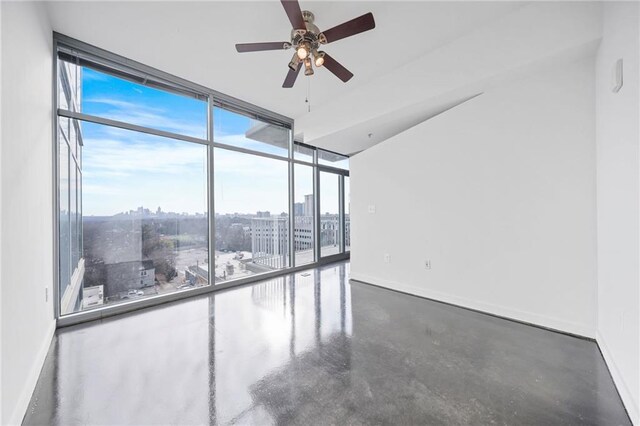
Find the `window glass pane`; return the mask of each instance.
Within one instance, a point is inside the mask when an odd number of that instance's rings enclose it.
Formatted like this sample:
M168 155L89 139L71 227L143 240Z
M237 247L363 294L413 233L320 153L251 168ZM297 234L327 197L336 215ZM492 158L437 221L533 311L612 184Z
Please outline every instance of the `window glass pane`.
M346 170L349 170L349 159L348 157L322 150L318 149L318 164L325 165Z
M345 176L344 179L345 208L345 251L350 251L350 180L349 176Z
M69 119L65 117L58 117L58 125L59 137L63 137L65 138L60 140L64 141L70 141L70 119Z
M86 67L77 66L60 60L71 73L77 72L81 78L77 78L81 83L77 97L82 102L78 109L83 113L137 125L203 139L207 139L207 102L194 98L158 89L140 84ZM65 108L63 96L59 93L59 104L61 108Z
M78 131L79 125L77 120L69 120L69 142L72 154L77 159L79 156L79 136Z
M71 267L72 273L76 270L80 256L78 241L78 218L77 211L78 213L77 198L77 170L74 163L71 165L69 186L70 190L70 204L71 248Z
M58 123L59 137L64 137L68 141L72 156L71 161L79 163L80 159L81 141L81 136L77 129L79 125L76 119L75 120L60 116L58 119Z
M252 150L265 153L287 157L288 153L289 136L290 130L280 126L253 119L248 117L219 107L214 107L214 142Z
M82 213L82 173L78 167L76 177L76 182L77 190L76 188L77 198L77 210L76 215L77 225L77 241L78 261L83 255L83 236Z
M302 265L314 262L314 212L313 189L313 167L299 164L294 164L294 171L295 184L294 193L294 236L295 258L296 265Z
M207 146L89 123L81 123L84 142L83 189L82 203L85 269L82 306L86 309L190 289L208 284L207 157Z
M64 293L69 284L71 275L70 242L70 225L69 202L69 150L66 142L63 138L59 138L59 145L60 149L59 156L59 219L59 255L60 269L59 273L60 285L60 295Z
M339 175L331 173L320 172L320 210L321 214L320 219L320 234L321 256L323 257L340 253L340 244L339 236L340 232L339 219Z
M68 98L68 90L65 90L66 88L64 84L65 81L69 81L67 77L63 77L64 69L68 64L59 60L58 65L58 79L57 83L58 101L58 107L65 110L71 110L72 108L71 104Z
M306 146L295 143L294 146L294 158L298 160L305 161L312 163L313 161L313 155L314 149Z
M288 162L217 148L214 153L215 211L215 283L242 278L252 275L288 267Z
M74 111L80 111L81 79L81 68L68 62L58 61L58 102L59 108Z

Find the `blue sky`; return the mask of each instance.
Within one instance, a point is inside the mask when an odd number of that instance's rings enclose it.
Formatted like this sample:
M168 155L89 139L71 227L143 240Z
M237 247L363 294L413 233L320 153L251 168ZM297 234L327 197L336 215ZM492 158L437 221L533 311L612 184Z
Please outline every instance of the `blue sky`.
M139 133L91 123L83 122L83 215L112 215L142 206L154 210L159 206L165 211L194 213L207 211L207 157L204 145ZM81 109L84 113L204 139L206 138L207 108L206 102L158 90L101 73L84 67L82 73L82 100ZM276 214L287 210L287 162L215 148L215 204L217 213L254 213L259 210L268 210ZM247 117L216 108L214 115L214 139L219 142L286 156L285 150L245 138L244 133L254 124ZM304 195L312 192L311 169L300 168L295 190L296 202L304 200ZM323 189L327 194L322 211L337 212L337 189L332 186Z

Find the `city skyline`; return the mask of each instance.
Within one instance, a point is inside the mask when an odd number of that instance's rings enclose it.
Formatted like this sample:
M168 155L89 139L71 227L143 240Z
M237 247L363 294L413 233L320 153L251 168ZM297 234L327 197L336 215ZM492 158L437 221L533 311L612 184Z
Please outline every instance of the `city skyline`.
M118 212L112 215L91 215L83 214L83 217L93 218L104 217L112 217L126 215L137 215L141 212L150 216L193 216L200 217L205 216L209 213L206 210L201 212L186 212L166 211L159 205L155 210L144 206L140 206L135 209L131 209L124 211ZM215 212L215 215L228 216L239 216L260 217L264 217L264 213L268 213L269 215L274 217L279 216L287 216L290 214L286 211L278 212L274 212L267 210L258 210L254 212L229 212L227 213ZM294 207L300 206L300 211L304 211L305 201L294 203ZM333 215L339 213L321 212L321 215ZM307 217L312 215L306 214L295 213L295 216L302 216ZM349 214L347 209L344 214ZM312 194L308 194L310 197Z

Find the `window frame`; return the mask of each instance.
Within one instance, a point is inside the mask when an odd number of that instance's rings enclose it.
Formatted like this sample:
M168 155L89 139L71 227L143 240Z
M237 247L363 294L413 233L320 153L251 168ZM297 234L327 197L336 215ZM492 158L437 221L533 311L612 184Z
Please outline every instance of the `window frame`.
M145 65L58 33L53 32L52 102L53 178L53 224L54 284L53 289L54 309L57 326L61 327L107 317L181 299L263 280L349 258L351 253L344 251L344 176L349 176L349 170L318 164L318 148L294 140L294 120L290 118ZM66 117L72 126L76 120L90 122L200 144L207 146L208 247L210 260L215 256L214 148L223 149L288 162L288 220L289 232L288 247L289 257L288 267L278 270L216 284L211 269L209 273L209 285L184 291L165 294L98 308L66 314L61 313L59 254L59 140L59 117ZM182 94L188 94L207 101L207 138L203 139L91 115L76 110L74 100L72 109L61 109L59 103L59 52L96 64L114 72L117 77L128 76L136 81L141 80L154 87ZM226 109L271 124L277 124L289 129L288 155L282 156L214 142L214 107ZM295 163L313 167L314 228L315 262L297 266L295 262L295 221L294 217ZM341 248L338 254L322 258L320 252L319 228L320 224L319 205L319 174L321 170L338 174L340 182L339 199L341 222ZM314 151L312 162L295 158L294 144L299 144ZM82 195L78 195L80 218L80 229L82 229ZM82 163L79 159L79 175L82 176ZM83 252L78 263L84 265ZM75 279L81 283L84 277L80 276Z

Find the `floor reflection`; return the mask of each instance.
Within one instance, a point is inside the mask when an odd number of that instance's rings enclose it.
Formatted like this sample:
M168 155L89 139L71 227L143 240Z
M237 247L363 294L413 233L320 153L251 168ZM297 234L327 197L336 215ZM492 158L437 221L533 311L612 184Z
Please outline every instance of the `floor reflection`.
M282 418L282 410L295 409L296 402L304 399L304 390L291 385L291 376L300 373L300 367L313 362L315 374L329 376L348 370L350 361L349 338L351 331L350 293L345 279L350 265L341 265L308 271L263 282L258 284L215 293L102 321L60 330L50 351L27 417L25 424L144 424L273 423Z
M231 289L59 331L49 352L24 423L47 425L106 424L110 425L293 424L630 424L599 351L593 342L358 283L348 283L349 263L341 263L278 278L254 285Z
M222 423L259 423L282 422L287 415L309 401L304 388L306 382L312 385L324 376L327 380L339 369L348 370L350 362L349 339L351 332L351 311L349 294L344 276L347 265L320 270L313 270L287 277L278 278L253 286L214 295L215 315L213 319L215 352L215 419ZM298 380L297 376L313 363L313 374L307 374L308 382Z

